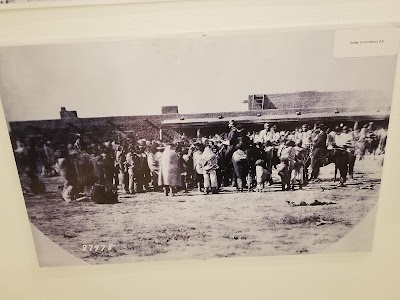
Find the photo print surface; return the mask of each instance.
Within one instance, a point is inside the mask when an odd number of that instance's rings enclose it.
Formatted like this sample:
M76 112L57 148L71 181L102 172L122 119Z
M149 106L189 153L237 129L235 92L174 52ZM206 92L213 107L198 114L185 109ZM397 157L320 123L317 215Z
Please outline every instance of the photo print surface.
M18 173L40 265L45 266L121 263L147 261L370 251L384 159L397 55L336 58L333 54L335 30L259 31L145 38L140 39L7 47L0 48L0 94L7 121Z

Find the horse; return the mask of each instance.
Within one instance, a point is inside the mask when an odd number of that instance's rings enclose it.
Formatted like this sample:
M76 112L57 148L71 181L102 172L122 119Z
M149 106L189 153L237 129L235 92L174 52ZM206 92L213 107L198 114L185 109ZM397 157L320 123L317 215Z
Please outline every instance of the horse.
M326 158L324 162L323 166L326 166L332 163L336 164L335 165L334 182L336 182L337 175L337 171L339 170L340 176L339 180L340 182L340 186L343 186L347 179L347 175L351 161L351 156L349 152L345 149L339 148L333 148L335 149L331 149L327 150ZM352 168L351 170L351 176L352 174Z
M327 149L325 154L324 154L319 158L317 160L319 167L324 167L333 163L335 166L334 181L336 183L337 175L338 170L340 174L340 185L343 186L347 179L347 173L349 172L352 177L355 158L344 148L334 148L332 149ZM306 160L305 164L304 169L305 174L307 174L307 170L310 166L311 157ZM304 185L307 185L310 178L305 177L305 181Z

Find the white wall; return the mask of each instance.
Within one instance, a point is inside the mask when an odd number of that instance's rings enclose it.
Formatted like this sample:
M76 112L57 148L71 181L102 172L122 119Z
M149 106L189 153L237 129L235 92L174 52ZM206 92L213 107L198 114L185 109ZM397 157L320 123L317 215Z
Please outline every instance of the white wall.
M0 295L2 299L250 299L399 299L400 257L400 205L396 172L400 166L398 156L400 119L400 77L397 75L381 195L378 210L374 249L368 254L319 255L284 257L248 258L185 262L170 262L41 270L37 268L36 257L28 221L8 138L7 127L2 114L0 125L0 197ZM41 8L16 10L8 9L0 11L0 43L4 45L31 43L53 42L68 39L96 38L106 36L152 35L162 33L176 33L289 26L330 25L339 23L400 22L400 1L330 0L274 1L191 1L153 4Z

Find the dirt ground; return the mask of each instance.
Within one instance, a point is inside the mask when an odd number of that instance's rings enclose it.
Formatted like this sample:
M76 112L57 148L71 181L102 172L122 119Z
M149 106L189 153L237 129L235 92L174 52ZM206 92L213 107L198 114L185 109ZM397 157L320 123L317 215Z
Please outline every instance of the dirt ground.
M349 180L345 187L338 187L333 182L333 165L322 168L320 177L322 182L310 184L302 190L282 192L279 184L267 187L263 193L252 192L238 193L232 188L227 188L219 195L203 195L194 190L187 194L180 193L175 197L167 197L161 193L151 192L135 195L119 195L119 203L102 205L89 202L66 203L62 199L57 187L62 184L60 177L43 178L48 193L38 196L24 196L30 221L44 234L71 254L91 264L116 263L150 260L188 259L239 256L282 255L305 253L318 253L345 236L368 212L377 203L381 176L381 158L356 161L354 180ZM286 201L311 203L316 200L335 203L330 205L302 206L291 206ZM93 248L89 252L89 245L99 245L98 249Z

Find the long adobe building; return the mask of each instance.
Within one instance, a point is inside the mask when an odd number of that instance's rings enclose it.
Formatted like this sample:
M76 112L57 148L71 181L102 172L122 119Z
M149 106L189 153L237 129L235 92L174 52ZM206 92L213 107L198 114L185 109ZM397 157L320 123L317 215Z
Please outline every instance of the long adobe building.
M278 129L290 130L305 123L311 125L317 122L323 122L329 126L341 123L353 126L354 122L365 123L373 121L380 126L387 127L390 114L390 100L381 93L373 91L330 91L326 92L314 91L292 93L251 95L244 102L248 104L248 109L244 111L185 114L179 114L177 106L163 107L161 114L153 115L147 115L89 118L79 118L76 112L70 112L63 108L60 113L61 119L33 121L10 122L11 138L35 137L41 137L52 140L56 143L64 143L68 141L72 141L77 133L83 134L88 139L101 141L115 139L122 139L128 136L150 139L170 139L182 134L191 137L206 136L227 131L227 125L230 120L240 123L249 131L256 131L261 130L265 122L277 124Z

